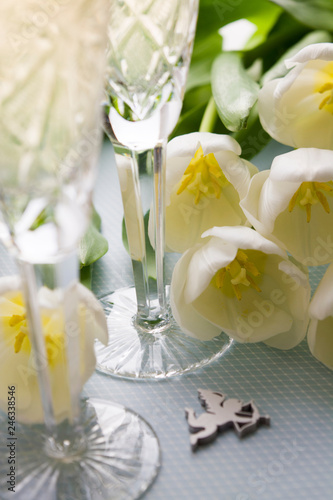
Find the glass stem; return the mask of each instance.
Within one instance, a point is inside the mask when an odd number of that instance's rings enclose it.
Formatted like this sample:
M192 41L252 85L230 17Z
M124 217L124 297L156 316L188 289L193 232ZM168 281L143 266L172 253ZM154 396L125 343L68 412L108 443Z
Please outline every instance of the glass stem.
M20 267L25 304L28 324L29 325L30 339L34 355L34 362L37 373L41 400L44 414L44 421L47 433L51 436L56 436L56 422L53 409L51 385L48 367L46 348L39 310L38 297L38 286L35 271L35 265L25 261L20 261Z
M163 142L151 150L137 152L133 150L130 154L130 160L122 161L118 154L117 163L124 208L124 215L128 242L132 263L137 301L137 314L135 320L136 325L145 331L154 333L164 330L169 324L169 320L164 273L165 206L165 146ZM151 219L149 225L149 233L155 248L155 257L148 247L149 243L145 237L145 221L147 226L148 222L144 215L151 209ZM123 149L120 154L124 155ZM148 206L146 200L149 200Z
M78 303L77 287L78 277L78 265L77 258L76 253L65 257L60 262L49 264L33 264L21 260L20 265L30 338L34 355L35 368L37 372L41 399L44 415L44 421L48 437L61 447L62 443L58 442L58 429L53 402L51 378L49 368L48 354L43 331L41 314L40 293L41 288L46 287L47 291L52 293L52 304L50 297L42 307L51 307L62 318L65 335L66 356L67 360L66 366L67 372L68 386L63 388L64 395L68 389L70 433L80 440L80 394L81 390L80 371L80 357Z
M154 159L154 177L153 210L154 231L155 249L156 274L158 301L162 312L166 313L167 307L165 283L164 262L165 240L165 148L163 144L155 146L153 155Z

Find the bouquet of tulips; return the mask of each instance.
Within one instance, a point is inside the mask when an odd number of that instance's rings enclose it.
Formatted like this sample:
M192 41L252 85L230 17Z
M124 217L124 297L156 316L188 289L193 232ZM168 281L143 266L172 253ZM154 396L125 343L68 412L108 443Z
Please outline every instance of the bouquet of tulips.
M295 0L253 1L201 1L196 41L182 115L167 151L166 245L168 250L183 254L174 269L171 287L171 301L174 316L186 333L203 340L211 339L223 330L238 342L264 342L270 346L282 349L293 348L307 335L309 347L313 355L327 366L333 369L333 45L332 40L333 6L330 0L302 2ZM272 139L288 146L261 172L250 161ZM326 271L312 298L308 270L314 266L325 266Z

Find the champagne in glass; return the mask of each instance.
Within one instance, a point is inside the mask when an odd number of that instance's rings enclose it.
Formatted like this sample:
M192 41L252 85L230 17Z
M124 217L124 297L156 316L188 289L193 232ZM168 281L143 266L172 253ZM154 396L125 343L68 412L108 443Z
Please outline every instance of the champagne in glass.
M111 4L113 15L109 27L109 38L107 84L108 103L105 128L114 146L117 157L117 165L123 198L124 214L134 277L135 287L118 290L102 298L109 324L109 344L106 348L97 343L97 368L105 373L132 378L163 378L191 371L207 364L222 355L229 345L229 338L224 334L208 342L202 342L185 335L173 319L168 300L168 290L164 276L165 194L165 147L167 139L177 122L181 109L194 38L198 6L198 0L113 0ZM148 269L144 230L145 200L141 193L150 182L151 223L150 234L155 251L156 280L151 279Z
M160 462L158 440L149 425L135 413L116 404L94 399L80 400L79 395L83 383L81 376L85 369L84 344L87 331L82 332L82 296L79 292L76 250L78 242L88 222L100 135L100 102L105 65L106 30L109 12L109 0L14 0L2 0L0 10L0 202L1 215L0 236L16 257L20 268L24 299L21 318L8 310L8 318L1 316L2 339L11 327L13 334L6 337L6 349L0 353L2 365L6 354L19 357L23 347L32 353L26 379L17 360L15 387L18 397L29 401L29 385L31 378L39 383L40 399L29 404L41 404L44 425L34 417L34 406L20 411L19 421L28 421L28 411L34 424L14 423L17 442L17 463L14 498L18 500L78 500L136 498L146 489L157 474ZM63 361L50 361L50 341L45 332L44 312L53 319ZM0 479L1 497L10 500L13 496L4 474ZM5 414L0 416L1 443L7 443L8 421ZM8 454L0 450L0 470L6 472ZM55 371L59 369L66 382L62 387ZM58 403L59 397L68 402L60 413ZM15 327L22 322L22 328L17 337ZM13 380L8 380L8 386L13 387Z

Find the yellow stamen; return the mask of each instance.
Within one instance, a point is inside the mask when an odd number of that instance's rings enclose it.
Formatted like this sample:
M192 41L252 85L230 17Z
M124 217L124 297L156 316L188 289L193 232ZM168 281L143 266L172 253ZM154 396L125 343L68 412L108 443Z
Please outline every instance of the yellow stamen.
M24 315L14 315L10 318L9 322L9 326L13 327L17 325L26 319Z
M322 191L328 194L329 193L331 194L333 190L332 181L326 183L322 182L303 182L298 189L294 194L291 199L289 203L289 212L292 212L295 207L297 203L306 210L307 220L308 224L311 220L312 206L320 203L324 209L326 213L330 213L330 209L329 204L325 195Z
M257 268L254 263L249 261L248 258L247 254L243 251L242 250L238 250L237 255L237 259L240 264L249 272L254 276L258 276L260 274Z
M254 276L258 276L260 273L256 266L255 266L253 262L245 262L244 264L245 270L249 272Z
M212 280L212 284L226 293L227 289L231 290L238 300L242 300L242 293L243 287L249 288L250 287L261 293L261 290L254 280L252 276L256 277L260 275L260 273L256 265L250 261L248 256L245 251L240 249L232 262L225 267L220 269L215 275Z
M321 182L314 182L314 185L316 190L320 189L327 192L331 192L333 191L333 187L327 183Z
M311 219L311 204L307 204L305 205L307 217L307 223L309 223Z
M316 191L316 194L319 201L323 207L326 213L330 213L330 208L327 200L324 194L319 191Z
M237 253L237 260L242 263L244 263L248 261L248 257L246 253L243 251L239 249Z
M221 169L213 153L206 155L202 154L204 153L201 144L186 169L180 182L180 185L177 191L177 195L181 194L186 189L194 195L194 203L198 204L202 196L209 196L219 198L224 187L230 184Z
M319 93L323 93L325 92L333 89L333 83L329 82L327 82L323 85L322 85L318 91Z
M227 272L231 275L232 278L236 277L240 272L241 270L241 265L236 256L236 258L231 262L229 264L226 268Z
M256 283L251 276L247 276L249 282L252 287L253 288L257 291L260 292L262 291L258 285Z
M15 354L20 353L23 347L23 343L26 342L24 349L29 348L30 350L30 340L28 334L28 328L26 319L25 315L12 315L8 322L9 326L13 329L13 333L15 334L14 346L14 350ZM49 366L53 367L56 363L58 356L62 353L64 353L65 346L63 333L54 333L50 334L45 334L45 343L46 353L48 361ZM48 320L46 318L46 323Z
M328 92L330 92L329 95L325 96L324 98L319 105L319 109L321 110L322 109L327 105L329 105L333 103L333 83L329 82L327 82L323 85L322 85L318 91L321 94Z
M216 285L218 288L222 288L223 287L224 279L226 275L226 268L222 268L215 274Z
M64 348L64 338L63 334L59 333L55 333L57 334L47 335L45 337L46 352L47 354L48 362L50 366L54 366L55 365L55 361L60 352L63 352Z
M314 91L319 94L323 96L323 98L319 104L319 110L323 110L327 111L333 115L333 62L331 61L326 64L320 68L320 70L316 72L315 77L315 84Z
M332 103L333 101L332 95L329 95L327 96L323 99L319 105L319 109L321 110L327 105Z
M239 287L240 286L232 284L232 287L234 292L236 296L239 301L242 299L242 295Z
M19 353L21 350L22 345L24 340L26 336L26 334L22 331L21 331L16 335L15 339L14 348L15 353Z
M296 204L297 199L299 192L299 188L294 194L291 199L289 203L289 212L293 212L292 211L294 208Z

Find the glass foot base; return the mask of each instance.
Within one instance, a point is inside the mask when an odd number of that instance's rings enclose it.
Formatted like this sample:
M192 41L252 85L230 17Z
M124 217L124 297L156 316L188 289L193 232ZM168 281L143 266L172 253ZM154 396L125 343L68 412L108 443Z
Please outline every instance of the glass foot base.
M162 331L154 334L145 332L135 326L135 316L137 309L135 287L121 289L100 299L107 317L109 336L109 342L106 347L97 341L95 345L97 360L96 369L104 373L125 378L148 379L159 379L174 376L193 371L208 364L223 355L232 343L229 337L223 333L211 340L205 342L186 336L172 318L169 327Z
M8 452L2 453L0 458L2 475L0 482L1 499L30 500L42 499L49 500L126 500L138 498L149 486L157 475L160 465L160 449L158 439L149 424L134 412L114 403L96 399L88 399L83 402L83 426L84 446L79 446L75 452L64 454L50 451L50 441L42 433L46 430L42 425L16 426L16 434L17 466L12 476L15 493L8 489L11 485L5 473L10 472L10 467L7 462ZM61 423L59 432L67 425ZM6 428L4 421L2 429Z

